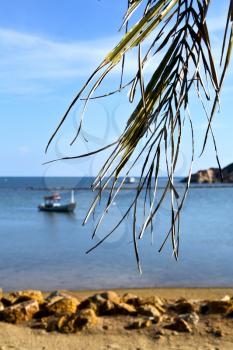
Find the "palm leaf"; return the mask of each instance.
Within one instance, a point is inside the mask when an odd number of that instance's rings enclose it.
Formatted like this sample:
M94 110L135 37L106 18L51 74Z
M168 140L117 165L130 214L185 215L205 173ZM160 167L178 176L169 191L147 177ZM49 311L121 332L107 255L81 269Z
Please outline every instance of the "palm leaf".
M84 100L84 107L75 139L79 136L85 111L91 99L106 97L130 87L129 99L131 103L138 97L138 88L141 96L127 122L125 128L117 141L100 149L84 155L74 156L75 158L92 155L109 147L113 147L112 151L100 170L93 184L93 190L97 190L96 196L87 213L84 223L88 220L102 197L102 193L110 186L108 197L105 208L93 231L93 238L110 209L113 202L123 187L126 178L142 158L141 173L135 195L129 206L116 225L104 237L87 251L92 251L114 233L131 211L133 216L132 232L135 254L139 270L141 270L140 260L138 250L139 243L150 226L152 238L157 213L165 201L169 199L170 207L170 227L161 246L160 252L170 236L174 258L178 259L180 236L180 215L189 189L193 163L195 156L195 141L193 125L194 121L189 109L189 102L191 93L195 92L198 100L203 108L208 124L203 145L203 152L206 144L209 132L211 132L218 164L219 162L216 143L211 125L231 56L233 37L232 19L233 15L233 0L229 0L229 8L223 42L221 59L222 67L219 81L206 19L208 14L210 0L129 0L127 10L122 23L126 30L117 46L108 54L87 81L71 103L58 126L49 141L47 149L58 131L74 106L80 100ZM191 133L190 146L192 150L188 180L182 193L178 191L174 180L184 133L186 131L189 126ZM96 91L117 64L121 64L120 89L101 95L94 96ZM134 48L138 48L138 68L132 80L123 86L123 75L127 53ZM163 155L167 171L167 183L160 193L158 190L158 179ZM144 79L144 67L151 62L155 66L154 71L149 79ZM208 115L205 103L210 103L210 97L214 92L215 96L210 115ZM133 23L133 18L135 12L141 13L143 7L143 13L137 22ZM135 225L142 216L142 224L138 233ZM143 211L139 205L139 200L143 200ZM144 45L146 38L150 45ZM130 28L128 20L134 24ZM146 52L143 57L143 44Z

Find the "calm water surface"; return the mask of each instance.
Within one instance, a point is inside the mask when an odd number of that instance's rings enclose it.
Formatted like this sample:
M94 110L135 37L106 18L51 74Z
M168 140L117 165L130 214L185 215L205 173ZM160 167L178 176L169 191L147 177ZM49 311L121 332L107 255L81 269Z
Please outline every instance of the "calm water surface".
M180 257L177 263L172 256L171 245L169 241L162 253L157 252L163 240L163 233L166 228L169 210L166 202L155 223L154 236L154 242L152 246L150 231L140 242L139 247L143 271L142 277L138 272L136 265L132 241L132 235L130 227L131 217L103 244L91 253L86 255L85 251L105 235L120 216L127 209L127 205L133 197L135 189L129 188L121 193L94 241L90 240L94 224L92 220L83 228L82 221L93 197L92 191L86 189L89 185L89 179L46 179L13 178L5 179L0 177L0 286L7 290L33 288L45 290L58 289L87 289L133 287L185 286L191 287L204 286L233 286L233 187L227 186L210 187L196 186L190 190L182 215ZM76 192L77 206L74 215L38 212L37 207L43 196L49 192L45 189L50 187L79 188ZM69 198L69 191L63 191L64 199ZM101 213L101 204L97 211L96 218Z

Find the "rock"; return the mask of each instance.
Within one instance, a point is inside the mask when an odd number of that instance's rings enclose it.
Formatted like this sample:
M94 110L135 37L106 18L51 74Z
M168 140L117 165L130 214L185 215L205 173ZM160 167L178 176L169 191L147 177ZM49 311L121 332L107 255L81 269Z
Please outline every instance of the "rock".
M195 325L197 325L199 321L199 317L197 313L193 312L194 313L182 314L184 315L179 315L178 318L183 320L189 323L190 324L197 326Z
M131 293L128 293L124 294L121 300L124 304L125 303L132 305L136 307L140 306L141 301L142 299L135 295Z
M147 304L152 305L157 307L158 305L163 306L163 304L164 304L162 300L156 296L152 296L145 298L141 298L140 303L140 305L145 305Z
M61 332L66 333L75 333L75 332L83 330L85 328L89 328L97 324L98 323L98 319L95 313L92 309L85 309L81 310L77 313L68 317L69 318L63 318L58 326L58 330Z
M34 329L46 330L47 332L58 331L59 331L59 328L62 327L63 324L69 316L67 315L54 315L52 316L44 317L39 320L33 322L30 326Z
M220 182L221 180L220 173L218 168L210 168L206 170L201 170L191 176L191 183L213 183Z
M4 305L1 301L0 304L0 311L4 310Z
M12 306L6 307L4 310L0 312L0 321L3 321L11 323L20 323L22 322L31 320L35 313L39 311L39 306L37 301L35 300L29 300L31 301L26 301Z
M54 297L58 297L59 296L63 298L65 295L64 296L63 292L61 292L57 290L55 291L54 291L47 295L45 299L47 302L51 302Z
M35 321L34 318L30 324L30 326L32 329L36 329L44 331L47 329L47 325L48 317L43 318L43 317L38 320L36 319Z
M82 310L77 313L77 318L75 324L75 325L77 328L78 329L82 329L84 328L93 326L97 324L98 323L98 319L94 311L90 309L84 309L86 310Z
M163 303L161 299L155 296L144 298L137 297L136 295L129 293L123 295L122 300L125 303L135 306L136 308L140 306L149 305L151 305L155 307L162 313L166 312L165 311L165 309L163 307Z
M136 310L134 306L123 302L122 303L118 295L114 292L105 292L103 293L97 294L88 298L81 302L78 308L79 310L86 309L92 309L96 314L100 316L109 315L123 314L126 315L134 315L136 314Z
M164 328L174 331L179 332L183 332L190 333L191 331L191 329L188 323L184 320L179 318L175 318L174 322L168 325L165 325Z
M226 317L231 318L233 318L233 307L229 307L231 308L227 311L226 316Z
M85 299L80 303L79 308L80 309L90 308L95 309L97 310L100 305L104 304L107 300L100 295L102 294L96 294L92 296L91 296L86 299Z
M200 313L205 314L229 314L233 307L233 302L231 301L225 301L218 300L214 301L208 301L200 307Z
M56 315L45 317L38 321L32 324L32 328L38 328L47 330L49 332L57 331L63 333L75 333L85 328L88 328L97 324L98 320L96 315L93 310L88 309L84 309L74 314L64 314Z
M174 336L177 336L179 333L176 331L172 331L172 333L170 333Z
M108 291L106 292L100 293L100 295L103 299L108 300L114 303L120 303L120 298L117 293L116 293L112 291Z
M45 308L45 309L48 313L49 314L69 313L75 313L79 304L79 302L76 298L70 297L65 297L53 302L53 301L47 304Z
M86 309L91 309L99 315L103 315L107 314L114 308L114 304L108 300L107 300L100 296L100 294L97 294L97 295L90 297L84 300L79 304L78 308L79 310Z
M226 295L220 300L223 301L229 302L231 299L232 298L228 295Z
M11 297L15 299L14 303L17 303L30 300L36 300L39 304L43 304L44 302L44 298L42 292L38 290L26 290L24 291L18 291L10 294Z
M163 314L164 312L165 314L165 310L163 306L164 304L161 299L155 296L153 296L146 298L142 298L140 301L140 306L146 305L150 305L155 307L159 312Z
M174 304L172 304L168 305L168 310L171 311L172 311L178 314L186 314L194 312L194 307L191 303L184 300L180 301L178 301Z
M165 332L161 329L157 329L159 328L155 329L154 335L163 336L165 335Z
M115 304L113 302L106 300L108 301L104 301L103 304L99 305L98 312L98 314L102 316L106 315L110 315L115 313ZM94 309L92 305L91 304L91 309Z
M1 300L1 301L5 307L7 307L11 306L15 303L16 299L16 298L11 295L4 295Z
M137 313L135 307L132 305L131 305L124 303L119 303L117 304L107 300L106 302L105 300L102 304L98 305L90 303L90 309L91 309L96 312L99 316L114 315L136 315Z
M72 319L72 316L64 315L63 316L50 318L47 325L47 331L50 332L57 331L64 332L63 327L64 329L65 324L67 324L68 320Z
M191 182L194 183L215 183L222 182L220 172L218 168L210 168L207 170L203 170L199 171L191 176ZM222 169L223 181L223 182L228 183L232 183L233 181L233 163L229 165ZM181 182L186 182L188 178L186 178Z
M43 319L43 321L45 325L46 330L49 332L58 331L62 328L68 317L68 315L65 315L61 316L51 316L47 318Z
M115 307L113 311L114 314L131 315L132 315L132 316L137 314L136 308L132 305L130 305L126 303L118 303L120 304L115 304Z
M155 322L159 322L160 318L160 313L157 308L151 305L143 305L145 306L140 306L137 310L138 314L150 317L154 317L153 318Z
M222 337L223 335L222 330L220 329L215 329L217 330L213 330L213 335L216 337Z
M126 329L127 329L131 330L136 329L148 328L152 326L152 321L150 320L138 320L128 324L125 328Z
M46 302L49 303L54 302L60 300L64 298L70 298L74 297L64 292L58 291L54 291L50 293L45 299Z
M107 291L109 292L104 292L96 294L82 301L79 306L79 309L89 308L90 304L91 305L93 306L95 303L97 310L98 308L98 307L102 305L107 301L116 304L120 303L120 298L116 293L112 291Z

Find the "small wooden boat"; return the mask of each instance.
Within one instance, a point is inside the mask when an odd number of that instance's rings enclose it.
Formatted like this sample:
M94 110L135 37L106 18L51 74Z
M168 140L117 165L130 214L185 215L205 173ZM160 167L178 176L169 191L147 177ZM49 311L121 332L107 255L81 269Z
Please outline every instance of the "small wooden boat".
M76 203L74 197L74 191L72 191L71 194L71 199L69 203L65 204L61 204L60 202L61 198L59 194L58 193L52 194L54 195L44 197L44 203L39 205L38 208L41 211L52 212L56 212L69 213L73 212L76 206Z

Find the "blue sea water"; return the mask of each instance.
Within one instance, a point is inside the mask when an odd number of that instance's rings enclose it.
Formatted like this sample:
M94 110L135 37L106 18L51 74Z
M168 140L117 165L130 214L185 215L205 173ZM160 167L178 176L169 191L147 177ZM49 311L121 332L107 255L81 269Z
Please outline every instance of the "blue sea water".
M135 193L134 185L128 185L126 189L120 193L93 241L91 237L96 220L99 216L104 204L98 206L95 216L86 226L82 226L82 222L94 196L93 192L89 189L92 179L85 178L0 178L0 287L9 290L36 288L44 290L63 289L93 289L135 287L233 287L233 186L203 186L199 185L191 187L182 213L179 262L176 262L172 254L170 239L162 252L158 253L166 231L169 218L168 202L164 203L154 225L154 241L152 245L150 232L148 231L139 243L139 250L143 272L142 276L138 273L132 240L132 215L101 245L89 254L84 253L107 234L127 208ZM60 189L64 200L69 200L70 188L75 188L77 207L73 215L38 212L37 207L49 190ZM163 191L164 179L159 182L159 191ZM142 198L138 205L143 207ZM183 191L183 184L177 186ZM138 218L137 227L141 224Z

